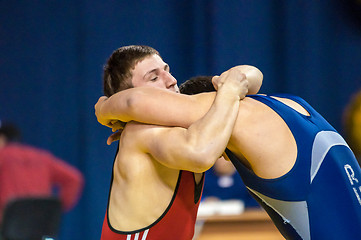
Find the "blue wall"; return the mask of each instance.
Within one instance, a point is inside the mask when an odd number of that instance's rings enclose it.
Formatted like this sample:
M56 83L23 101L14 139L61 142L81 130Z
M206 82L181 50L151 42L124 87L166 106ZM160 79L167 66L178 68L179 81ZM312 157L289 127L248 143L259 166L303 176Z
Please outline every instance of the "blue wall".
M194 75L218 74L234 65L243 64L255 65L264 72L264 83L261 92L286 92L299 95L306 99L340 131L342 111L353 93L361 87L361 23L348 5L348 1L330 0L313 1L309 0L237 0L221 1L161 0L110 1L52 0L16 1L0 1L0 119L13 120L21 126L25 142L47 149L80 169L86 177L86 186L81 200L75 209L65 215L62 230L62 240L92 239L99 239L107 198L113 157L116 146L108 147L105 143L109 130L97 124L92 107L102 93L102 66L112 51L123 45L138 44L149 45L159 50L163 57L170 65L173 73L180 83Z

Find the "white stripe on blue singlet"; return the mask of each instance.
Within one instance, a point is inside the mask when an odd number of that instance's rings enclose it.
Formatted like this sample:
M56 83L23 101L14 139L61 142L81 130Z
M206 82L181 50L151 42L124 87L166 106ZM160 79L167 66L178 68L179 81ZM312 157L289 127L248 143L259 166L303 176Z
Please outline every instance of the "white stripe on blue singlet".
M343 145L349 148L349 147L345 141L337 132L329 131L322 131L316 134L312 150L311 168L310 173L311 178L310 180L311 184L313 180L317 174L326 156L329 151L333 146L342 145Z

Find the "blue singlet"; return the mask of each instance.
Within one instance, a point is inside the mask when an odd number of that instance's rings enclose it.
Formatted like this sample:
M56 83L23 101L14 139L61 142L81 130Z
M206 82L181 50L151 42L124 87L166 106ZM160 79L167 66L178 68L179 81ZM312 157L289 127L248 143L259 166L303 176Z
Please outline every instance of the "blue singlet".
M272 95L277 97L288 98L300 104L309 112L310 116L303 115L270 96L254 95L250 97L265 104L272 109L286 122L296 141L298 153L296 162L292 169L282 177L274 179L264 179L257 176L247 168L226 148L226 152L242 178L249 191L268 213L279 230L286 239L323 240L354 240L361 239L361 170L353 153L345 141L329 123L306 102L301 98L290 95Z

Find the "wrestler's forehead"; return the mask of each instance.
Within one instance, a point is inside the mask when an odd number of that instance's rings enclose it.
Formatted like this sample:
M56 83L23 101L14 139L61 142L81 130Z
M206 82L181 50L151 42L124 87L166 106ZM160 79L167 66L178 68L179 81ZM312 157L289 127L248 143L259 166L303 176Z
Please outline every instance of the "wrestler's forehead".
M134 69L133 72L133 76L138 75L138 77L142 77L147 73L155 69L164 69L165 66L168 66L159 55L155 54L154 54L140 61L136 64Z

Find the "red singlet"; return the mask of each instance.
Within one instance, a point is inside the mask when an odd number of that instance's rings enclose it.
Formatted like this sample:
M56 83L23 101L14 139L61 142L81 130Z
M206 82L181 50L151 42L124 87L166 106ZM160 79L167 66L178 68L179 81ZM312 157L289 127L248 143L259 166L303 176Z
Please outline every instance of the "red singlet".
M195 223L203 185L204 176L199 184L196 185L193 172L180 171L179 177L175 191L171 201L164 213L152 224L144 228L129 232L124 232L116 230L110 225L107 213L106 212L102 230L101 240L191 240L193 236Z

